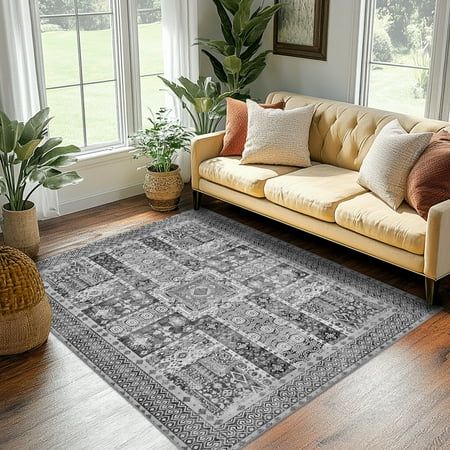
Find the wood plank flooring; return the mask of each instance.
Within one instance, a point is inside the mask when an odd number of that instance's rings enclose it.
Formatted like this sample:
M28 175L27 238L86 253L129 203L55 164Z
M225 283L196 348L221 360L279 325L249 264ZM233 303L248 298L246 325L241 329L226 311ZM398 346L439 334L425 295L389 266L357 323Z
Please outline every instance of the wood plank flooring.
M441 284L441 299L446 309L400 340L248 446L248 450L333 449L450 449L450 297L450 279ZM46 345L28 354L0 359L0 449L170 449L175 448L150 422L54 337L50 336ZM40 225L42 238L41 257L72 249L113 234L135 228L191 208L191 191L186 187L179 211L170 214L151 212L143 195L44 222ZM423 296L423 280L417 276L344 248L218 201L204 198L204 207L254 227L262 231L416 295Z

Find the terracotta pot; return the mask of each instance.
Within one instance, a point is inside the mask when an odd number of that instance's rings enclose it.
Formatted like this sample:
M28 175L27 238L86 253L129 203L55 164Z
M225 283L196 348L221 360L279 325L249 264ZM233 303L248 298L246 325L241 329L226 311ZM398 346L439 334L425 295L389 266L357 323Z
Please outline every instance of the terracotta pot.
M145 181L143 186L151 208L157 211L170 211L176 209L178 206L184 184L181 177L180 169L177 165L173 165L171 172L156 172L149 168L145 177Z
M19 249L33 259L38 255L40 242L39 230L35 205L31 202L26 202L26 209L22 211L11 211L8 204L3 205L2 211L3 217L2 224L3 236L5 245Z

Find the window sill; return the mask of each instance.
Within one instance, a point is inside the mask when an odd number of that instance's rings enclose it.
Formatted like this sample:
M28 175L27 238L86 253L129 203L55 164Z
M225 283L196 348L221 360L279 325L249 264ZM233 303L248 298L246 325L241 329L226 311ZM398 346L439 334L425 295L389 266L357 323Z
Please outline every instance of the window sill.
M132 157L129 152L135 148L128 146L124 147L120 147L109 149L100 150L84 154L83 153L77 156L77 163L73 164L75 169L79 168L95 166L96 165L102 165L108 162L127 159L132 160Z

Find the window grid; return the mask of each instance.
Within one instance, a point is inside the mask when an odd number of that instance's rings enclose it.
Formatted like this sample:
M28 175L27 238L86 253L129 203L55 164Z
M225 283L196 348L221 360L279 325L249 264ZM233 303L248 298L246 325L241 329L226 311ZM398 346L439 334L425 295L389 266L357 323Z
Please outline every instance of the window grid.
M74 19L75 25L78 71L78 83L60 84L49 86L45 86L46 91L75 87L78 87L80 92L81 113L83 144L84 151L94 150L100 146L111 145L122 143L121 115L118 107L117 113L117 134L120 138L108 142L90 145L88 141L88 127L86 115L86 96L85 87L88 86L100 84L115 83L116 99L116 104L119 105L119 97L120 93L118 91L116 47L114 44L115 40L115 19L113 9L108 11L88 12L80 12L78 0L74 0L74 12L66 14L39 14L39 25L46 19L63 18ZM112 36L114 78L103 79L92 81L85 81L81 33L80 18L87 17L95 17L100 16L109 17Z
M75 0L75 8L74 13L62 14L40 14L38 6L38 0L29 0L33 21L33 28L39 86L39 94L42 107L48 104L46 93L57 89L72 88L79 88L82 105L83 136L84 142L83 152L88 153L115 147L122 147L127 145L127 136L137 131L142 125L141 110L142 106L141 91L141 80L162 75L161 71L141 73L139 59L139 52L138 21L140 13L158 13L161 8L137 8L137 0L129 0L125 2L114 0L110 1L110 11L86 12L79 11L78 0ZM75 20L78 72L79 83L58 84L54 86L46 86L45 77L44 58L40 31L41 21L50 18L70 18ZM80 18L93 16L110 16L113 43L114 73L114 78L89 81L85 80L83 68L82 34L80 24ZM87 145L89 140L88 131L90 126L86 122L85 87L108 83L115 83L117 118L119 141L98 143Z
M450 23L448 19L450 11L450 0L437 1L434 13L434 18L431 60L429 67L412 64L380 61L373 59L374 21L376 12L377 0L369 0L363 2L361 10L362 16L361 21L363 33L361 43L361 52L360 67L358 73L359 80L357 94L359 104L368 106L369 100L372 67L381 66L429 72L429 78L425 100L424 116L435 119L448 120L448 108L442 108L442 99L446 92L450 92L450 76L446 77L444 72L450 57L450 47L441 36L450 34ZM436 61L441 61L441 64L436 64Z

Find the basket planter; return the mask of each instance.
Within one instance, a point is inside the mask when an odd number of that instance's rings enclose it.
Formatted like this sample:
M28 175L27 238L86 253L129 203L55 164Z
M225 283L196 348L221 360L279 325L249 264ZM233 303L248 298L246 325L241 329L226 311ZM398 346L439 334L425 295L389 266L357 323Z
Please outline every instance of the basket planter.
M8 204L3 205L2 211L3 217L2 224L3 236L5 245L18 249L33 259L38 255L40 242L40 238L38 224L36 209L34 203L27 201L25 210L19 211L11 211Z
M144 191L149 201L151 208L157 211L170 211L176 209L178 206L184 184L181 177L180 169L177 165L173 165L171 171L167 172L155 172L152 167L148 168L145 178L144 186Z
M25 352L43 344L48 338L51 326L52 312L42 281L36 266L32 260L20 251L6 246L0 246L0 356L17 354Z

